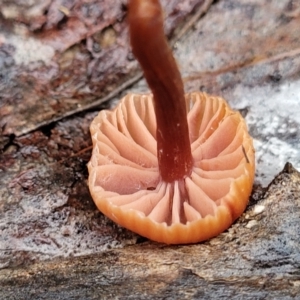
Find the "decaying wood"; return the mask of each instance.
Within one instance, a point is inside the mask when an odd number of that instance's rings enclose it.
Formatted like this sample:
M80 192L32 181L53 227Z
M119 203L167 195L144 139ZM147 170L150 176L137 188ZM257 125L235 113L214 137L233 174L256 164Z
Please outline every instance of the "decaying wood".
M244 299L269 299L298 298L300 290L300 232L298 226L300 218L300 173L295 170L290 163L273 181L258 201L252 201L251 205L242 217L225 233L203 244L184 246L168 246L149 242L145 242L122 249L117 249L101 254L96 254L85 257L49 261L13 269L4 269L0 271L1 295L3 299L23 299L27 297L38 299L69 299L74 298L97 299L160 299L219 299L223 298Z

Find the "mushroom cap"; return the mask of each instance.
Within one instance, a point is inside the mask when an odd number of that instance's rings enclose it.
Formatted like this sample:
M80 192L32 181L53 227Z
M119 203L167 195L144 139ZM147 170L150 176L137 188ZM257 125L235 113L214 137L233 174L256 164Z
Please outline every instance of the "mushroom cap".
M99 210L112 220L120 225L152 240L169 244L182 244L199 242L215 236L227 229L245 210L252 188L255 169L255 161L253 144L244 120L238 112L232 110L223 99L198 92L185 94L189 135L194 163L191 175L171 183L163 182L160 177L157 160L156 123L152 95L129 94L122 99L117 107L113 111L102 110L93 121L90 128L93 144L93 154L88 164L89 176L89 186L92 197Z

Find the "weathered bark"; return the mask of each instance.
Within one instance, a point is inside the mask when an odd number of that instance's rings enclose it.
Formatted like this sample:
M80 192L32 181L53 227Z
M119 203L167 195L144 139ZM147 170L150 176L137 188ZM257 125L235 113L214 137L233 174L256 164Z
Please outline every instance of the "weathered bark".
M14 134L18 136L24 134L67 116L95 107L119 94L124 88L130 86L140 78L140 70L131 52L128 35L128 28L126 18L126 1L93 0L88 2L82 0L70 1L54 0L44 1L36 0L27 5L23 1L16 0L0 2L0 24L1 28L0 45L0 55L1 79L4 84L0 84L1 102L5 104L5 108L0 110L0 124L4 135ZM179 29L195 10L204 12L213 0L197 0L187 1L173 0L163 2L166 15L166 32L169 37L175 40ZM12 23L16 19L19 23Z

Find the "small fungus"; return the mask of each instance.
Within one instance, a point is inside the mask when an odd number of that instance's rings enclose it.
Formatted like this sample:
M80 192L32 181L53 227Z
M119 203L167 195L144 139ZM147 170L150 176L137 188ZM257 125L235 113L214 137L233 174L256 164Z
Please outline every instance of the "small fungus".
M253 143L244 120L238 112L232 110L223 99L198 92L184 94L183 83L176 63L164 34L162 9L158 0L129 0L129 16L130 37L133 53L141 65L152 93L147 95L131 94L124 97L113 111L102 110L93 121L90 128L93 142L93 153L88 165L89 173L89 186L91 194L99 210L115 222L139 234L155 241L171 244L195 243L215 236L227 229L243 212L247 205L254 178L255 164Z

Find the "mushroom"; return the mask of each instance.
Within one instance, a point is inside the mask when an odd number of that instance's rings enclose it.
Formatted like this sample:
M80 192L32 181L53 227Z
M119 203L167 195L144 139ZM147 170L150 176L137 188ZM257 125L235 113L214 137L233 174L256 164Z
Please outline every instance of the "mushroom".
M133 52L142 67L147 82L153 94L129 94L123 98L115 109L101 111L93 121L90 128L93 144L92 158L88 164L89 174L88 182L91 194L98 209L116 223L152 240L169 244L182 244L199 242L215 236L227 229L245 210L253 184L255 167L254 148L244 120L238 112L232 110L223 99L198 92L184 94L183 81L163 31L163 12L158 0L129 0L129 12L130 38Z

